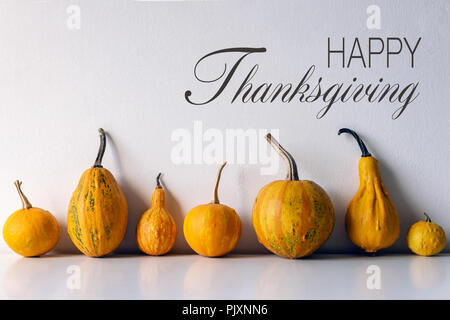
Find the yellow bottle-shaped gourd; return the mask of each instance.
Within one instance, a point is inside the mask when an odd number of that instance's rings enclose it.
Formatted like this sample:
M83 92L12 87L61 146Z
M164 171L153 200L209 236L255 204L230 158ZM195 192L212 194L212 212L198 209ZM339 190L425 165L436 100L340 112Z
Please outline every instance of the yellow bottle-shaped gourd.
M382 180L377 160L371 156L361 138L352 130L345 128L339 130L339 134L344 133L349 133L355 138L359 145L362 152L362 156L359 162L359 167L360 185L354 197L349 204L345 220L346 230L350 239L354 244L368 252L375 252L390 246L399 238L400 228L399 217L391 199L386 190Z
M165 254L171 250L175 243L177 235L177 229L176 224L171 214L167 210L165 206L165 194L160 182L161 172L157 177L157 185L152 197L152 202L151 206L141 217L137 225L136 238L139 249L145 253L151 255L161 255Z

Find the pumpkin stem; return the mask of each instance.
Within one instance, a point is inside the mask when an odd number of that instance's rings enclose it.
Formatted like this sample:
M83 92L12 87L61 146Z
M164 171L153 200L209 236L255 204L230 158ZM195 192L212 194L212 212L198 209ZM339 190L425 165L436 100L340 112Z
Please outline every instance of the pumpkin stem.
M157 187L158 188L162 188L160 181L160 176L161 178L162 173L159 173L157 176L156 180L157 184L156 188Z
M426 222L432 222L431 219L428 214L424 212L424 214L426 217Z
M95 168L97 167L101 168L102 166L102 164L101 164L103 156L105 152L106 144L106 136L104 130L101 128L99 128L100 138L100 145L96 159L93 167Z
M218 188L221 176L222 171L225 166L227 163L228 162L224 162L220 168L218 172L214 189L213 195L213 199L211 203L216 204L220 204L218 197Z
M340 135L342 133L348 133L352 135L356 140L360 148L362 153L362 157L370 157L371 155L368 151L366 146L362 140L356 132L350 129L346 128L343 128L338 131L338 135Z
M287 179L291 181L299 181L297 166L295 161L291 154L286 151L270 133L268 133L265 137L266 139L285 161L287 165L288 169Z
M22 202L23 210L32 208L32 206L28 199L27 198L24 194L21 189L22 182L21 182L18 180L17 179L14 183L16 187Z

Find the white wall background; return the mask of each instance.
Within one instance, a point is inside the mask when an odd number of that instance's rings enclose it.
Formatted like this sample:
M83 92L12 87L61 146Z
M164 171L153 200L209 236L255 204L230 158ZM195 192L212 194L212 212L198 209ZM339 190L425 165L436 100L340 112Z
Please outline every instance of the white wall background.
M10 213L21 207L13 182L16 178L23 180L23 188L33 205L47 209L57 217L64 231L57 250L75 252L65 230L68 202L82 172L93 163L98 146L97 128L102 127L110 133L104 164L116 176L126 195L130 206L128 232L120 250L135 251L134 230L138 217L150 204L156 174L162 170L168 194L168 207L175 217L181 232L183 217L191 207L209 201L218 165L176 165L171 162L172 132L179 127L192 130L194 121L202 120L205 128L231 129L235 128L280 129L281 142L296 157L302 178L314 180L326 189L334 203L337 217L334 232L322 251L356 251L344 231L345 208L359 185L357 166L360 154L356 144L349 136L337 137L337 130L345 125L361 133L373 154L380 161L383 178L401 217L401 237L389 251L407 251L405 237L408 227L426 211L450 234L449 121L450 117L449 62L449 1L219 1L165 2L113 1L11 1L0 1L0 222L1 226ZM350 82L355 75L364 83L370 83L382 76L388 82L405 83L419 81L420 96L398 120L391 120L391 114L398 106L384 102L379 104L336 104L322 120L314 118L323 103L257 104L230 103L231 91L205 107L193 107L184 100L184 91L191 88L197 97L211 95L212 89L199 84L193 77L193 66L201 56L215 50L237 46L267 47L268 52L247 59L229 87L235 90L250 67L257 62L260 66L257 81L296 82L311 64L316 64L316 75L324 75L324 82ZM386 70L382 56L374 68L366 70L355 65L351 69L327 68L327 39L330 35L334 39L359 37L363 42L370 36L397 36L415 40L422 37L413 69L401 57L394 60L392 68ZM243 222L243 233L238 252L266 252L257 242L251 224L251 207L258 190L269 181L284 177L284 164L276 176L260 176L260 165L229 165L224 171L220 192L221 201L235 208ZM381 7L381 30L367 30L366 25L366 7L374 3ZM73 32L66 27L67 8L71 3L81 7L81 29ZM179 252L190 252L180 231L175 250ZM0 248L7 250L3 239ZM214 75L218 70L205 70Z

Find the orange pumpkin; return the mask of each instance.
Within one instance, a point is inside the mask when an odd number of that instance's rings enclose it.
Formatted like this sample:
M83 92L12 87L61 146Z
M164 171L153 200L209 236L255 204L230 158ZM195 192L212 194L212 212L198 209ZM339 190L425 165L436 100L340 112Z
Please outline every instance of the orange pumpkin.
M263 187L259 192L254 203L252 215L252 222L258 241L270 251L280 256L288 258L300 258L311 254L324 244L329 237L333 229L335 220L333 204L325 191L315 182L306 180L299 180L295 159L268 133L265 138L287 163L288 173L287 179L274 181Z
M141 217L138 223L136 233L136 238L139 249L145 253L151 255L161 255L165 254L171 250L175 243L177 235L177 229L175 221L172 216L167 210L165 206L165 196L164 191L160 183L161 172L157 177L157 185L152 197L152 203L151 208L146 211Z
M14 182L22 202L23 209L16 211L9 216L3 228L3 236L5 241L14 252L26 257L39 256L44 254L53 249L59 240L60 232L59 226L55 217L48 211L35 207L33 207L21 189L22 182L16 181Z
M184 225L183 229L186 240L191 248L197 253L204 256L213 257L223 256L232 251L238 244L241 234L241 221L238 215L233 208L219 203L218 195L218 189L221 173L226 164L226 161L219 170L216 181L214 192L213 201L207 204L200 205L190 210L186 216L184 221Z
M101 165L106 145L106 137L103 129L99 129L101 142L97 158L93 167L86 170L82 175L69 203L67 226L69 235L72 241L81 252L92 257L98 257L106 255L112 252L119 246L125 235L127 227L128 215L128 206L124 195L112 173Z

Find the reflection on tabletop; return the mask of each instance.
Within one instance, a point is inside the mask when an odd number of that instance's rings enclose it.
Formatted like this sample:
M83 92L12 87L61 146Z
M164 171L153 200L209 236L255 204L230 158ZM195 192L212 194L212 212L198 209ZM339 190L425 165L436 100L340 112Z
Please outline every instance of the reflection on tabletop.
M81 255L47 255L40 258L25 258L10 254L2 254L0 258L0 269L1 283L0 298L5 299L422 299L450 299L450 280L447 276L447 270L450 266L450 255L444 254L429 258L412 255L382 255L375 257L360 255L317 254L303 259L284 259L271 254L261 255L231 255L221 258L208 258L196 255L170 255L159 257L154 257L143 255L113 255L103 258L92 258ZM378 270L380 277L380 289L369 289L371 270Z

